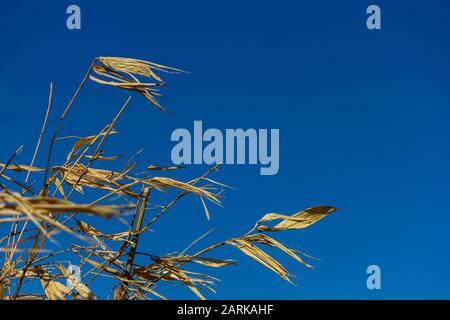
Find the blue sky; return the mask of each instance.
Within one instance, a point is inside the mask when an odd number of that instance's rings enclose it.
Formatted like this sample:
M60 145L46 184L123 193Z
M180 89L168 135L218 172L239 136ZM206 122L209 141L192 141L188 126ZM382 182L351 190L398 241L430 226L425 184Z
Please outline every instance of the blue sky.
M1 136L0 161L5 162L18 145L25 144L25 151L16 162L28 162L33 152L46 104L49 80L54 82L54 105L49 127L53 129L60 114L93 58L99 56L121 56L145 59L188 70L191 74L167 77L170 85L161 101L175 116L171 117L159 112L137 95L118 124L119 134L111 139L110 148L129 156L144 146L140 164L170 165L171 133L176 128L192 128L194 120L202 120L205 128L280 128L280 172L274 176L260 176L258 166L224 166L214 178L235 188L227 190L223 208L210 207L213 218L207 222L197 199L186 199L154 227L155 231L140 243L143 249L159 254L183 249L195 238L214 226L215 230L199 247L243 233L266 212L292 213L317 204L336 206L341 210L308 229L275 235L289 245L322 259L314 263L316 270L308 270L280 256L288 269L301 277L293 287L232 248L218 251L217 256L237 258L238 266L211 272L221 280L216 293L207 298L226 299L339 299L450 298L449 215L449 159L450 48L449 44L450 6L447 1L206 1L77 1L73 3L65 1L3 1L0 22L0 40ZM66 120L61 135L88 135L98 132L113 116L126 98L125 93L89 83ZM369 4L378 4L382 11L382 30L370 31L365 27L366 9ZM69 4L79 4L82 14L82 30L70 31L65 27L66 9ZM380 265L382 272L382 290L371 291L366 288L366 267L371 264ZM165 288L170 298L191 298L189 290ZM206 170L207 166L190 166L181 176L189 179ZM62 159L69 144L60 143L56 149ZM38 165L44 165L42 153Z

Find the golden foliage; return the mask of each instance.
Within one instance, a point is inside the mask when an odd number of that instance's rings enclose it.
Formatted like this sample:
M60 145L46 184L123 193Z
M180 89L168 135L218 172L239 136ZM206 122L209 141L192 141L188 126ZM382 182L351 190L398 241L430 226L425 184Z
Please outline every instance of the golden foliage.
M193 292L199 299L205 299L205 292L215 292L213 287L218 280L210 275L194 271L190 268L221 268L235 265L235 260L214 258L205 255L222 246L230 245L290 283L294 276L277 260L269 253L268 248L276 249L308 268L312 267L305 259L310 257L288 247L264 233L308 228L337 209L332 207L318 206L306 209L291 215L272 213L264 215L248 233L211 245L193 254L188 252L192 246L204 238L205 234L180 253L174 252L160 256L151 255L147 249L138 251L138 240L152 230L149 228L186 195L192 195L199 198L208 220L210 216L205 199L217 205L221 204L221 188L226 186L208 178L219 166L213 167L200 177L184 182L168 177L149 175L156 171L170 173L183 167L147 165L144 174L135 172L137 165L130 160L123 166L119 166L119 157L103 155L103 145L112 134L116 134L115 125L129 102L129 97L112 121L97 134L77 139L68 152L64 162L51 166L50 162L53 146L56 142L59 128L77 96L89 78L97 83L139 93L161 110L166 111L157 101L158 88L165 85L159 73L181 73L181 70L138 59L102 57L95 59L66 108L50 143L50 149L45 168L35 167L34 163L46 126L52 100L52 85L45 118L32 161L29 165L15 164L15 159L20 153L20 147L6 163L0 163L0 224L7 234L0 233L0 252L5 259L0 271L0 299L91 299L99 299L92 289L92 283L106 277L114 279L116 286L111 290L113 299L167 299L157 291L161 283L180 283ZM75 281L61 262L73 257L78 255L83 272L83 281ZM178 194L166 205L157 205L157 192L149 196L151 190L172 194L170 190L178 190ZM55 243L61 232L68 234L71 240L58 247L59 251L47 245L48 238ZM24 282L39 281L42 287L42 292L25 293ZM99 226L120 222L123 228L116 227L114 232L103 232ZM93 166L105 162L116 164L116 171ZM72 199L76 196L91 200L84 204ZM146 263L138 262L135 258L142 255L147 258ZM28 184L30 174L39 179ZM153 211L146 205L152 200ZM147 78L150 82L141 82L142 77ZM21 176L24 172L27 176L23 182ZM40 190L35 190L39 184L43 186ZM104 203L111 200L113 205ZM279 222L270 227L275 220Z
M103 85L107 85L131 91L138 92L155 105L159 110L167 112L167 110L158 103L155 96L160 96L158 88L166 85L157 72L174 73L179 73L184 72L182 70L157 64L147 61L127 58L109 57L101 57L97 59L97 63L93 66L93 70L97 75L102 77L103 79L90 75L91 80ZM140 82L138 76L147 77L155 82Z

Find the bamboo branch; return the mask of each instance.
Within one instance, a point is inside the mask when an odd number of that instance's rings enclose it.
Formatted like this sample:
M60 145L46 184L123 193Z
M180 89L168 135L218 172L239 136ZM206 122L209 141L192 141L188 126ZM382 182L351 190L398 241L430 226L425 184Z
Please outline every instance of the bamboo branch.
M67 114L76 98L79 94L84 85L89 78L89 75L95 63L96 59L94 59L91 64L82 80L72 98L66 107L60 118L56 129L52 137L47 158L44 181L44 186L42 192L42 196L46 196L48 189L49 185L48 176L51 159L54 144L56 140L58 133Z
M128 255L128 258L126 268L126 275L131 277L132 272L133 264L139 239L141 229L151 188L147 187L144 187L141 193L141 203L134 228L133 234L134 234ZM122 290L120 298L121 300L125 300L127 296L128 288L128 282L123 281L122 284Z

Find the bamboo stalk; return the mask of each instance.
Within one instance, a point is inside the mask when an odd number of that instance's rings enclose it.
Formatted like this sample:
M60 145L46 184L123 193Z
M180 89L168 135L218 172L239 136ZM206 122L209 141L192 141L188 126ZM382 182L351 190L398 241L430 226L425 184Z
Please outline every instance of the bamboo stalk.
M150 193L151 188L147 187L143 187L141 194L141 203L136 219L136 221L133 232L134 236L133 236L129 252L128 257L126 268L126 275L130 277L132 272L133 264L139 239L141 229L145 213L148 200ZM122 288L120 297L120 300L124 300L127 298L128 286L128 282L122 282Z

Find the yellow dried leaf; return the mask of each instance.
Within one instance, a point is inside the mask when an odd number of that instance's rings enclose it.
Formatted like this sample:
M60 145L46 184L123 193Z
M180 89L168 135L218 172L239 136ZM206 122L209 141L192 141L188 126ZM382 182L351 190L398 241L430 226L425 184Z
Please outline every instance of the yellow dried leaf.
M152 165L151 165L147 167L147 170L151 170L166 171L170 171L177 170L185 168L186 167L181 166L177 166L161 167L156 166Z
M325 217L329 214L337 210L336 208L327 206L315 206L298 212L290 216L281 215L276 213L271 213L267 214L256 223L256 227L259 232L272 232L288 230L301 229L308 227L313 224L317 222ZM262 225L260 223L271 221L273 220L284 220L273 227Z
M49 280L41 279L41 283L45 293L49 300L66 300L66 295L67 295L71 294L72 290L71 290L61 283L58 282L53 280Z
M95 135L88 136L86 137L80 138L76 141L67 157L67 161L69 161L73 156L75 152L84 146L94 143L99 137L106 134L105 132L100 132L99 134ZM107 135L112 134L118 133L115 131L111 131L107 133L109 134Z
M6 168L6 170L10 170L18 172L41 172L46 170L44 169L26 165L15 165L9 164ZM7 165L0 163L0 171Z
M307 263L296 254L295 255L294 251L288 248L278 241L266 235L262 234L256 234L243 237L246 240L263 244L268 246L275 247L286 253L297 261L309 268L313 268L312 267L311 265Z

